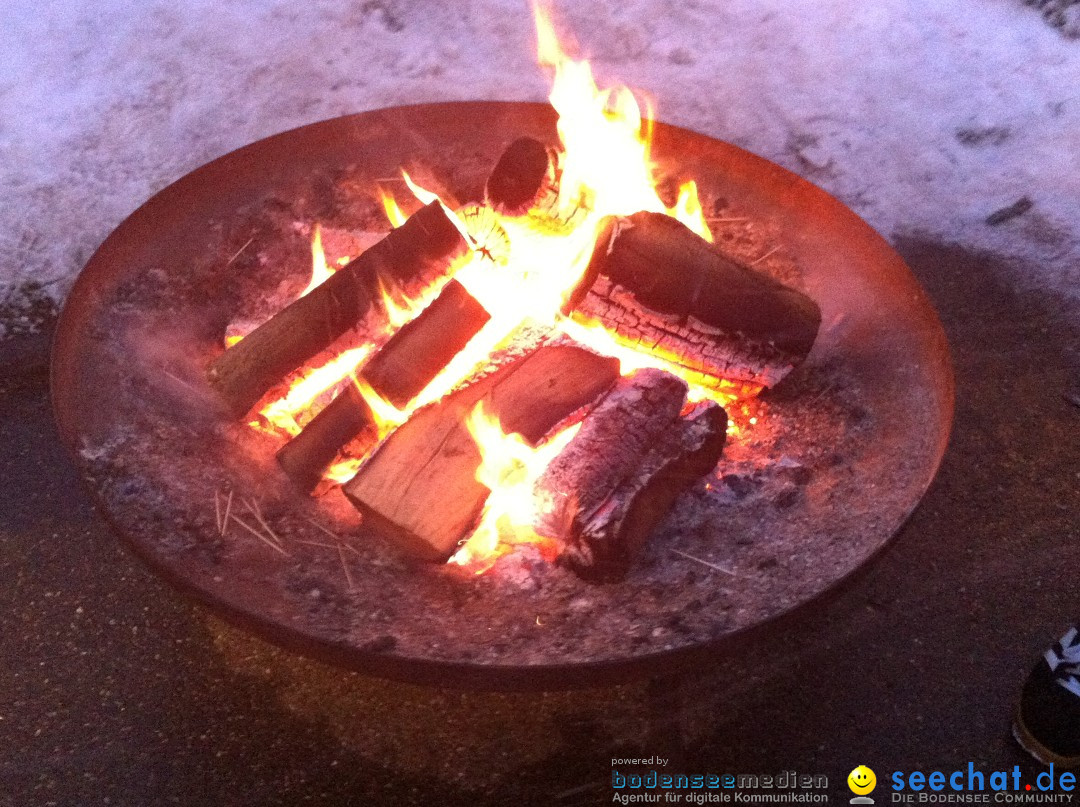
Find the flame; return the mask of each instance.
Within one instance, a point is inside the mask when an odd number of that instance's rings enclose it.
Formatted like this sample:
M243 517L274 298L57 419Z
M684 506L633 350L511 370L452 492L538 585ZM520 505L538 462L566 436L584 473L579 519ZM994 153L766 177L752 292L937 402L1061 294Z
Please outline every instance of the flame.
M383 398L361 377L353 376L352 380L356 388L369 407L377 429L379 439L383 438L391 431L405 422L410 414L397 408Z
M427 205L435 201L441 201L437 194L422 187L413 181L411 177L405 169L402 169L401 173L407 187L422 204Z
M371 347L366 345L344 351L323 365L306 373L294 382L283 397L268 404L259 411L259 415L271 426L293 436L299 433L301 429L295 418L298 414L307 410L318 397L353 373L371 352Z
M378 191L379 198L391 226L395 229L403 225L408 217L405 215L400 206L392 194L380 188Z
M314 227L311 245L312 259L312 269L310 281L299 297L305 296L328 279L338 268L330 268L327 263L322 243L320 226L317 222Z
M386 319L386 333L393 333L418 316L437 296L443 284L435 284L426 290L418 297L412 299L394 287L388 287L380 276L378 280L378 289L380 296L380 300Z
M668 215L672 216L710 243L714 243L714 237L705 219L698 193L697 185L694 180L689 180L680 186L678 198L674 207L667 210Z
M642 211L668 213L708 240L713 239L703 215L694 182L684 183L675 207L668 208L656 193L656 167L650 158L653 124L651 112L643 117L640 105L628 87L598 88L588 61L575 61L565 54L546 11L536 4L534 14L538 38L538 62L553 72L552 90L548 99L559 114L558 132L562 147L558 208L561 214L567 214L577 207L586 207L595 215L629 215Z
M533 491L536 482L553 459L563 450L579 429L580 423L569 426L538 447L531 447L520 434L504 432L497 418L487 412L481 401L474 408L465 422L481 453L482 461L475 478L491 491L485 504L479 525L448 562L480 574L490 568L498 558L510 551L516 545L526 543L536 544L546 559L553 560L558 554L558 542L539 535L533 527L538 517Z
M599 87L588 61L571 59L556 35L549 13L538 4L533 6L537 34L538 62L552 74L551 102L559 116L555 165L557 196L526 216L508 217L474 204L457 211L402 170L402 178L411 195L424 205L438 201L473 249L447 276L413 299L379 282L387 323L384 333L375 334L376 342L420 315L452 275L490 315L489 321L413 401L400 409L387 402L364 379L359 367L368 354L354 353L308 374L291 388L284 398L262 410L264 420L291 434L297 433L296 414L329 387L349 377L370 408L382 440L422 406L438 401L486 366L523 327L548 328L603 354L618 358L624 375L645 367L656 367L682 378L689 386L688 402L714 400L729 409L729 435L753 426L761 412L745 405L761 388L711 377L686 366L685 358L630 340L587 318L559 313L585 273L605 217L648 211L673 216L706 240L713 241L694 180L682 182L674 206L666 205L657 189L661 173L652 158L653 118L650 103L623 86ZM576 424L535 448L518 435L504 433L499 421L478 404L466 422L483 458L475 478L491 490L478 527L449 561L480 574L516 544L533 543L550 556L559 550L557 542L537 535L533 489L537 479L577 432ZM392 227L402 226L415 202L400 203L391 193L379 188L381 204ZM329 276L317 225L312 239L312 278L305 294ZM340 458L324 475L333 482L344 483L356 473L364 458Z
M334 484L343 485L355 476L363 462L363 458L347 457L336 461L323 472L323 478Z

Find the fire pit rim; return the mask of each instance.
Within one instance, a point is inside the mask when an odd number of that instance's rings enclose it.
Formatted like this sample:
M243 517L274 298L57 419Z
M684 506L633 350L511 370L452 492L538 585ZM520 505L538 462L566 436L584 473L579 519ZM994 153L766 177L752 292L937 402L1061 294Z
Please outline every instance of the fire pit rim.
M275 643L334 664L388 678L462 688L520 690L583 687L621 682L647 675L661 675L696 664L709 655L733 649L819 607L847 585L883 552L915 509L940 466L952 425L955 385L943 330L925 293L892 248L860 218L831 195L777 165L731 145L682 128L657 123L657 144L671 138L703 139L720 145L738 161L740 170L767 180L776 192L798 196L840 218L846 231L861 241L860 248L876 252L888 265L891 284L914 297L908 304L921 307L928 315L921 324L920 338L938 346L935 365L924 370L935 374L938 418L932 447L918 484L919 493L873 552L814 596L753 625L727 632L706 643L620 659L562 664L516 665L477 664L388 654L325 640L263 616L260 611L239 608L218 592L184 574L184 566L163 558L122 528L105 507L99 508L130 549L169 583L228 621ZM54 413L62 440L79 465L82 433L77 396L67 381L76 370L80 336L108 286L122 275L130 243L148 228L158 229L197 188L291 149L293 139L307 136L325 144L344 131L359 131L372 124L385 125L389 120L431 116L498 117L527 113L554 122L554 112L544 103L459 101L412 105L357 113L298 127L249 144L205 164L155 194L121 223L97 250L79 276L62 311L55 334L51 370ZM295 174L303 170L302 162L282 170ZM242 194L245 189L233 187L232 194Z

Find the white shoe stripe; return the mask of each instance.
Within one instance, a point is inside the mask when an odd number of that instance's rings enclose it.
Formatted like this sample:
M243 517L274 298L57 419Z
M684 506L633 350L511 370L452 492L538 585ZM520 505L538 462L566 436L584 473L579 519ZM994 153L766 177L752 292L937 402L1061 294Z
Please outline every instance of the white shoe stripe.
M1056 645L1062 647L1060 656L1054 646L1047 649L1044 656L1051 670L1055 671L1062 663L1080 664L1080 641L1077 641L1079 632L1076 627L1072 627L1064 634Z
M1080 698L1080 680L1076 677L1056 679L1058 684L1070 692Z

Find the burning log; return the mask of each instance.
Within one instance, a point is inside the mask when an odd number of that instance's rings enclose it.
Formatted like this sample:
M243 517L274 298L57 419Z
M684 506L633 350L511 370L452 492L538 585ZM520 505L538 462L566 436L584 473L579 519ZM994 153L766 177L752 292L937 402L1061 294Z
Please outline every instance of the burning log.
M488 312L454 279L443 287L438 297L414 319L402 327L363 368L362 377L377 393L400 409L405 407L460 351L490 319ZM315 488L323 472L333 461L341 449L360 434L367 425L374 425L370 408L356 388L350 385L304 428L302 432L279 451L277 457L283 468L298 486L308 492Z
M403 224L306 295L290 304L212 362L208 371L208 379L234 416L241 417L276 383L358 324L380 298L380 280L392 287L421 290L448 272L454 261L468 252L468 244L438 202L433 202L413 215Z
M545 517L539 531L564 540L566 545L560 559L586 579L604 582L618 581L626 574L634 557L681 492L716 466L725 443L727 416L722 408L712 403L704 404L689 420L680 417L688 387L679 379L660 370L644 369L622 379L586 418L577 434L537 481L536 494Z
M475 479L483 458L465 422L478 401L499 420L505 433L517 432L534 444L570 414L591 403L617 380L619 362L571 345L546 346L430 406L419 410L377 448L343 490L368 522L414 557L437 562L446 561L477 521L490 490Z
M621 219L608 219L583 281L567 307L597 320L625 337L657 350L690 369L711 376L773 386L806 357L816 339L821 317L817 304L806 295L744 265L732 261L676 219L663 214L643 212Z
M363 370L363 376L375 391L399 408L403 408L453 359L490 319L490 315L457 281L451 280L443 288L437 298L414 319L402 327L368 363Z
M297 486L306 492L314 491L327 467L334 461L342 447L358 437L367 429L372 429L371 442L375 440L375 424L370 408L354 385L349 382L338 396L312 419L300 433L278 451L277 459L282 468Z
M488 205L504 215L513 216L524 215L537 206L553 191L555 179L554 162L548 149L543 143L532 138L524 137L512 142L503 153L487 180L485 191L485 200Z

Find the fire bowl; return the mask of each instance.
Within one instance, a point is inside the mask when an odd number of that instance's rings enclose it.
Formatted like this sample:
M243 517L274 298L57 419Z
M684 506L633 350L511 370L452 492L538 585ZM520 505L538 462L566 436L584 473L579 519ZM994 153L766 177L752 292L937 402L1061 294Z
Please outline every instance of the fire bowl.
M373 191L405 167L429 174L459 201L480 199L485 177L504 147L520 135L555 142L555 112L542 104L465 101L377 110L316 123L251 144L195 170L151 198L108 237L80 274L59 320L52 358L52 393L60 432L103 512L130 548L166 580L222 617L276 644L370 674L414 682L473 688L534 689L585 686L676 672L764 633L768 626L819 599L879 553L920 501L938 468L951 429L954 383L943 329L924 291L888 244L843 204L798 176L729 144L672 126L656 124L653 151L659 171L674 182L695 178L720 247L805 290L822 308L822 330L806 364L753 404L715 473L682 496L625 581L600 586L583 582L562 567L523 560L478 576L407 560L361 522L338 492L314 500L292 488L273 461L273 451L223 415L205 381L206 362L219 350L225 326L265 288L306 271L303 255L276 249L316 220L347 230L380 229ZM278 552L242 529L220 529L225 490L256 507L288 551Z

